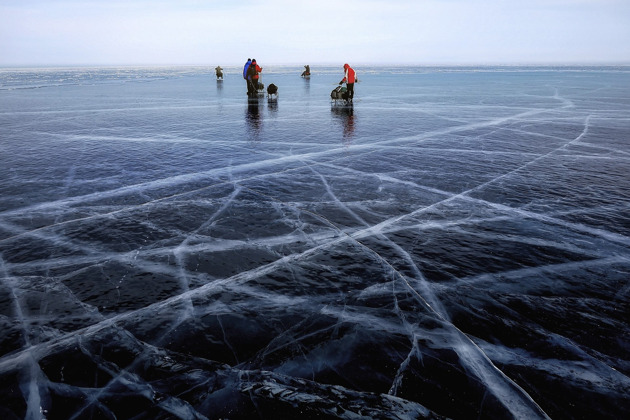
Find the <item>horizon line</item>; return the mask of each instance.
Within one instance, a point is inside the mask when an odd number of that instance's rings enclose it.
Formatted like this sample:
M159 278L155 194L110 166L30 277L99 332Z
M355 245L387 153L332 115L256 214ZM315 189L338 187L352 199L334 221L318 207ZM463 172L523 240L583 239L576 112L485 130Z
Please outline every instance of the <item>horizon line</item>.
M389 67L573 67L577 66L584 67L626 67L630 66L630 61L626 62L600 61L586 62L577 62L463 62L459 63L449 62L427 62L423 63L407 62L355 62L352 66ZM0 69L50 68L151 68L168 67L172 68L177 67L185 68L200 67L213 67L219 65L229 67L235 67L242 66L242 63L236 64L232 63L222 64L212 63L214 64L185 64L181 63L175 64L161 63L145 64L137 63L113 63L109 64L101 63L56 63L58 64L0 64ZM343 66L342 62L312 62L307 65L314 66L330 67ZM266 66L304 66L300 63L290 62L281 62L277 63L267 63Z

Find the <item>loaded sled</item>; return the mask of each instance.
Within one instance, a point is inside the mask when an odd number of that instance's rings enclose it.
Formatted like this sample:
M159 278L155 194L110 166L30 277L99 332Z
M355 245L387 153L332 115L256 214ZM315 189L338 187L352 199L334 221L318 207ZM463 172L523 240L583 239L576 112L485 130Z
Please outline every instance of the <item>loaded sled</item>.
M347 86L338 86L332 90L331 95L331 103L345 105L351 104L353 100L348 97Z
M267 88L267 95L268 99L273 99L277 99L278 95L278 88L275 84L271 83Z
M252 89L249 94L250 98L254 98L259 96L263 96L265 95L265 91L264 84L260 81L259 77L257 87L252 86ZM250 82L253 86L253 82L250 81L249 84Z

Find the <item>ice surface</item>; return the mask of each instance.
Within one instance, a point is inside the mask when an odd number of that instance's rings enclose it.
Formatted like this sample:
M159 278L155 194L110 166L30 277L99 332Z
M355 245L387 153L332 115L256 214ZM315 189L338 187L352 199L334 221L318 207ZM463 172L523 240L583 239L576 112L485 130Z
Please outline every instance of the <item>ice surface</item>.
M300 78L301 68L267 67L261 81L279 86L279 99L248 101L239 68L224 68L225 80L215 81L213 68L0 70L0 418L266 418L624 418L630 405L630 68L356 68L359 78L353 107L330 104L329 94L342 76L342 69L313 67L311 79Z

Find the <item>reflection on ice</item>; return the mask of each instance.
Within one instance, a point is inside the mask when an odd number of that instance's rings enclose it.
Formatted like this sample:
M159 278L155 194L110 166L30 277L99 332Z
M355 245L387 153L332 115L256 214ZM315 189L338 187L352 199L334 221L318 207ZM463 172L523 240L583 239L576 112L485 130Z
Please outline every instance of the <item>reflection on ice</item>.
M5 418L443 418L620 418L630 410L629 352L630 200L628 139L629 75L624 69L440 71L412 72L378 68L365 71L352 107L330 106L329 87L339 76L324 69L306 81L291 71L269 69L283 94L276 100L248 102L237 69L226 69L220 87L210 71L147 71L137 81L130 72L13 74L0 109L4 153L0 160L0 300L0 411Z
M354 108L352 104L348 105L340 106L333 106L331 109L333 113L338 119L340 123L343 128L343 137L347 142L353 137L354 133L355 118L354 115Z
M262 126L261 115L260 115L262 103L257 99L249 99L249 102L247 108L246 120L250 133L251 138L257 140L260 138L260 134Z

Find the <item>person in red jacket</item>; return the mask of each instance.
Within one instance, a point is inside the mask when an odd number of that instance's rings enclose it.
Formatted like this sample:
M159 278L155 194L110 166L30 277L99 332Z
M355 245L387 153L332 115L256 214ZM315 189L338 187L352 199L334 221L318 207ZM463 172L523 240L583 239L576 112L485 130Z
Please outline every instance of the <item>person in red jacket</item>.
M354 94L354 84L356 80L356 73L347 63L343 65L345 73L344 72L344 78L339 82L339 86L345 82L347 87L347 100L351 102Z
M256 59L253 59L250 66L249 70L251 73L251 81L254 88L254 94L258 90L259 74L262 71L262 67L258 66Z

